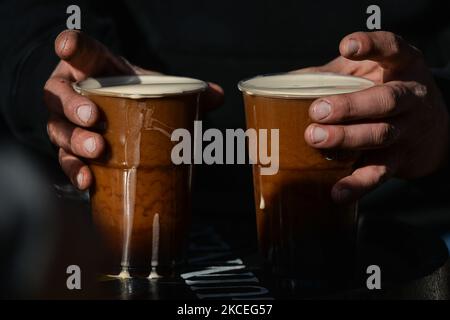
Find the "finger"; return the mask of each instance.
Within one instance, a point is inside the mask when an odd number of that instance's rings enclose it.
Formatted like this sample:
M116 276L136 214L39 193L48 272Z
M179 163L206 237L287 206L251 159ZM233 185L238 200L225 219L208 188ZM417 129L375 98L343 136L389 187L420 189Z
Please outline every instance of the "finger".
M82 129L58 117L53 117L48 120L47 128L48 134L50 139L54 144L75 155L87 158L98 158L102 153L105 146L103 138L99 134Z
M388 123L369 123L367 124L357 124L341 126L329 125L321 125L313 124L309 125L305 131L304 137L306 142L314 148L325 149L333 149L337 148L346 149L354 149L359 150L385 147L390 145L400 138L400 129L392 124Z
M319 123L338 123L363 119L376 119L394 116L407 110L418 102L426 93L426 88L421 84L414 82L403 82L393 81L384 84L353 93L336 95L316 100L309 108L309 114L311 119Z
M60 148L59 151L59 162L64 172L69 178L74 186L81 190L85 190L91 185L93 181L93 177L91 172L88 166L75 156L65 151L64 149Z
M73 76L77 80L90 76L95 76L100 74L104 75L127 74L133 74L133 69L121 59L110 52L103 44L81 32L76 30L65 30L59 34L55 41L55 51L58 56L76 70Z
M376 188L390 177L392 176L392 170L386 165L370 165L356 169L351 175L344 178L337 182L332 188L331 195L334 201L338 203L344 204L353 202L359 199L364 195Z
M222 88L222 87L217 84L210 82L209 81L208 86L208 87L204 93L202 94L200 102L200 107L202 111L209 111L214 109L222 105L224 101L224 92Z
M399 69L409 65L421 57L420 51L406 42L400 37L390 32L380 31L374 32L359 32L353 33L344 37L340 44L339 48L341 55L349 59L358 61L365 60L370 60L378 62L384 68L395 68Z
M44 99L50 111L59 114L63 114L72 122L78 125L88 127L93 125L97 120L99 116L99 111L95 104L87 98L75 92L71 84L67 79L58 77L52 77L47 82L44 88Z

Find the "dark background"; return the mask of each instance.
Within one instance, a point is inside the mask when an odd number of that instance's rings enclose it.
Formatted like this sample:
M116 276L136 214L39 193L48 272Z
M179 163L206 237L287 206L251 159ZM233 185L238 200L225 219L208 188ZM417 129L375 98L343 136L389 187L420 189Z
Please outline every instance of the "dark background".
M239 80L260 74L288 71L308 66L324 64L338 55L338 44L343 37L352 32L366 30L366 8L373 3L381 7L382 30L395 32L423 51L429 66L435 69L436 78L445 96L450 96L448 64L450 53L450 26L446 1L401 0L397 1L266 1L259 1L58 1L3 1L0 5L1 52L2 56L0 78L1 134L5 142L0 150L3 172L17 172L17 175L2 176L2 197L9 199L17 198L18 211L41 210L39 205L33 209L21 208L23 203L33 201L46 186L63 185L67 183L57 164L55 150L48 141L45 128L47 114L42 99L42 87L58 61L53 51L53 42L59 32L65 29L67 5L79 4L82 14L82 30L91 35L134 64L169 74L188 76L218 83L225 89L226 101L222 107L204 116L204 128L213 127L221 129L245 127L242 99L236 85ZM245 165L198 166L194 194L194 215L201 220L212 220L234 247L250 251L255 249L254 205L250 167ZM361 201L361 214L390 219L398 219L427 229L444 237L450 237L450 213L447 171L441 171L430 177L414 181L392 180ZM3 261L16 252L8 235L21 239L26 230L19 222L14 232L4 233L3 245L8 249ZM18 162L14 154L42 178L33 178L23 172L29 172L11 164ZM16 209L5 200L0 203L5 217ZM25 191L32 183L32 179L41 179L43 187ZM59 209L58 218L65 217L67 209ZM22 183L13 186L8 179L16 180L21 179Z

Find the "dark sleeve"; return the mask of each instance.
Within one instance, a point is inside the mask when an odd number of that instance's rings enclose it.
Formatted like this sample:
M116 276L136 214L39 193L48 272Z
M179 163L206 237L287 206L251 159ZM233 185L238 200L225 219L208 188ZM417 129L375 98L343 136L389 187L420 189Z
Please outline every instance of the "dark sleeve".
M113 21L100 13L101 2L95 1L41 1L31 0L27 1L5 0L0 2L0 28L2 32L2 40L0 44L0 51L2 55L0 71L0 109L1 115L9 130L18 140L48 153L54 154L54 149L49 141L46 130L47 112L43 100L43 88L46 81L57 64L58 60L54 52L54 40L59 33L66 28L66 21L68 17L66 10L69 5L76 4L81 8L81 29L99 39L110 46L116 41Z

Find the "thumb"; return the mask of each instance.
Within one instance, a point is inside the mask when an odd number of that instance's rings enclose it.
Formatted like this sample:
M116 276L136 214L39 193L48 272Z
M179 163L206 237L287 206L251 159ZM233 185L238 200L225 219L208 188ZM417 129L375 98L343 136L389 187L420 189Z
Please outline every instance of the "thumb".
M341 55L348 59L357 61L368 60L377 62L380 66L386 69L391 69L398 70L411 65L411 63L419 60L421 56L420 50L410 45L400 37L390 32L378 31L376 32L356 32L344 37L340 43L339 48Z
M74 72L73 76L78 80L86 77L100 75L133 74L133 69L119 57L115 55L101 43L82 32L75 30L65 30L58 35L55 41L55 52L61 60L65 61L73 68Z

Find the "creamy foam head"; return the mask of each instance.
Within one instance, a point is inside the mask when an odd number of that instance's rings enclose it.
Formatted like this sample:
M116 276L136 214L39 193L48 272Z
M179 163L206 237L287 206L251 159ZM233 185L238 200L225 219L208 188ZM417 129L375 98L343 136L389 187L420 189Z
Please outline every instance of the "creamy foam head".
M355 92L368 88L374 85L373 81L357 77L340 75L329 73L316 73L294 74L284 74L259 76L239 82L238 87L241 91L251 95L256 95L274 97L308 98Z
M203 91L207 88L207 84L203 81L191 78L160 75L141 75L137 76L123 76L99 78L90 78L75 84L74 87L79 92L86 92L101 95L123 97L134 99L147 98L152 98L198 92Z

